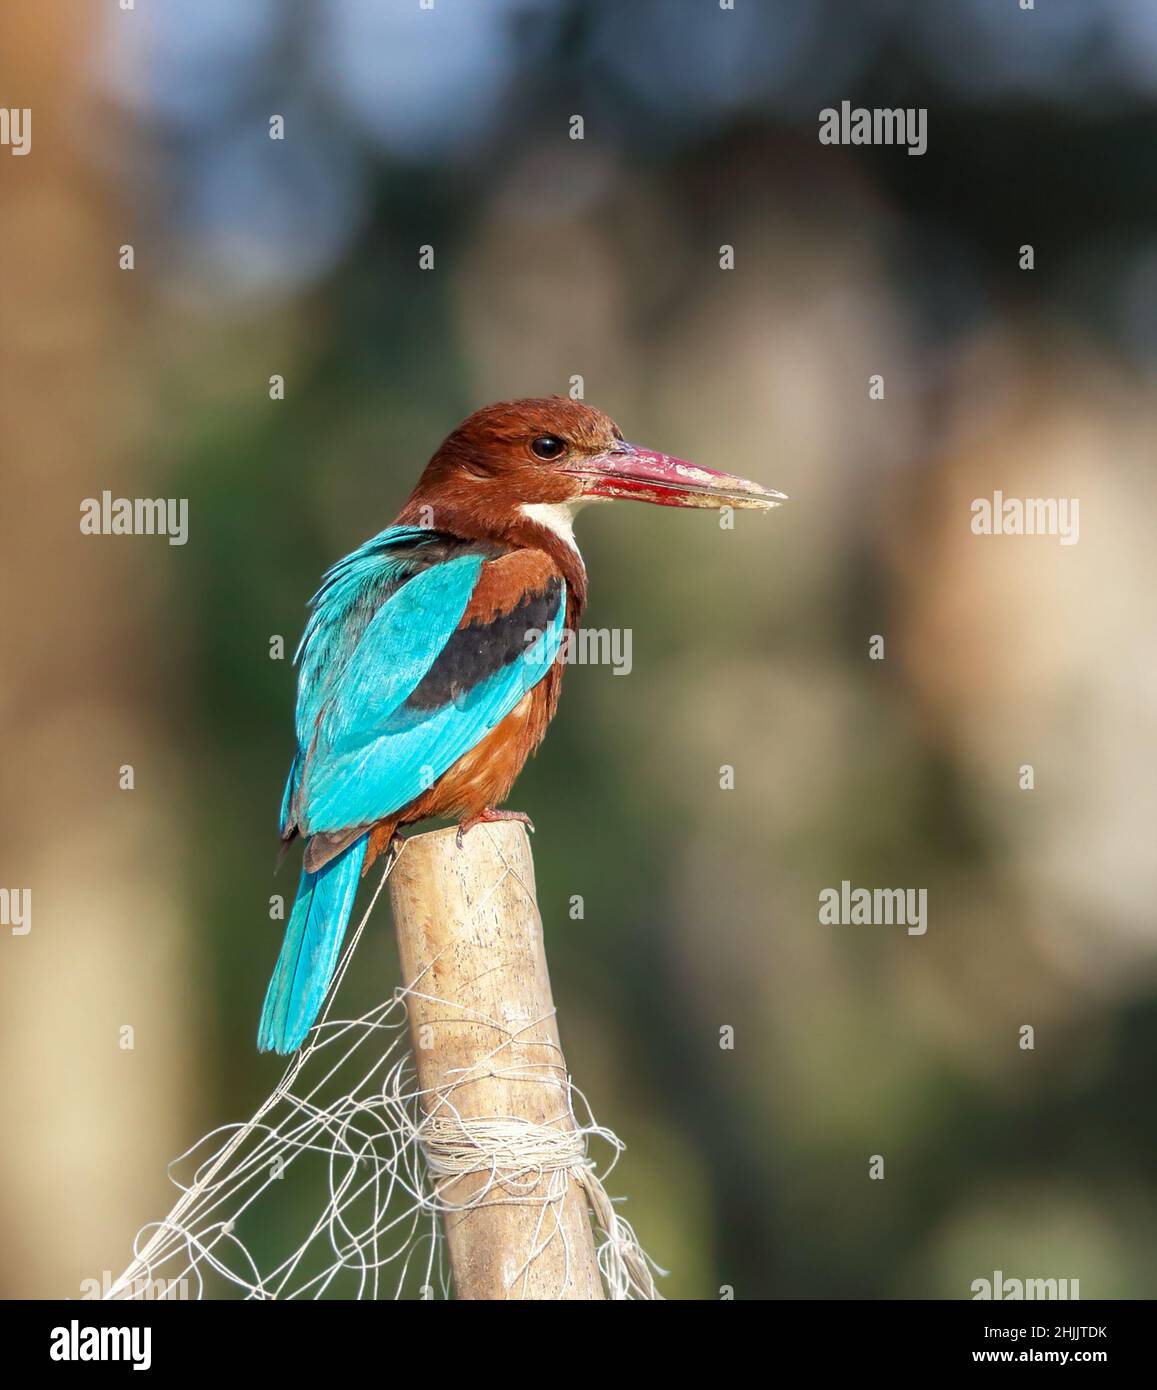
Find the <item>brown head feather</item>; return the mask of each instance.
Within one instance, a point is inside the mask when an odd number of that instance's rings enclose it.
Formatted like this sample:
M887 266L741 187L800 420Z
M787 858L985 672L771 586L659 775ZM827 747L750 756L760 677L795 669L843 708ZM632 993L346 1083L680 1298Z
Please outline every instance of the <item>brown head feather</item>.
M499 402L471 414L438 448L397 520L399 524L422 525L470 540L492 539L514 547L528 547L546 551L564 574L577 616L586 600L586 573L577 551L564 538L527 516L522 508L529 505L568 505L583 497L581 480L560 468L562 463L602 454L623 437L608 415L584 403L560 397ZM535 441L552 435L565 443L566 452L554 461L539 458L532 447Z

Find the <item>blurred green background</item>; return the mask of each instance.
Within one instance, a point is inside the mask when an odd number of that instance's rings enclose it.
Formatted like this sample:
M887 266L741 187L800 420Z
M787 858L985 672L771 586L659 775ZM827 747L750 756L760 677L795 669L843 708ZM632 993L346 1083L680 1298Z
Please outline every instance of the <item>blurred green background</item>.
M592 579L587 625L633 630L633 672L572 666L555 726L510 802L533 816L540 901L566 1057L598 1116L629 1145L612 1184L673 1296L963 1298L981 1276L1079 1278L1082 1297L1151 1297L1157 1289L1155 821L1157 293L1157 12L1146 0L1018 6L1014 0L735 0L489 0L254 0L7 2L0 26L3 101L34 110L31 156L0 155L0 435L3 467L2 884L33 889L34 931L3 942L2 1293L76 1296L80 1280L123 1268L135 1230L170 1207L164 1165L208 1128L249 1115L280 1073L253 1049L257 1015L280 935L267 899L292 890L295 864L273 881L277 812L292 741L293 668L268 656L274 634L292 651L320 572L394 516L434 447L464 414L494 399L569 391L574 375L632 440L783 489L791 503L722 531L712 515L618 505L581 516L578 533ZM78 505L107 487L114 496L189 498L189 544L80 536ZM863 106L928 107L928 153L819 145L818 111L846 99ZM818 892L842 882L928 888L929 931L818 924ZM970 502L1004 493L1080 499L1080 542L972 535ZM395 985L388 912L379 913L357 964L383 998Z

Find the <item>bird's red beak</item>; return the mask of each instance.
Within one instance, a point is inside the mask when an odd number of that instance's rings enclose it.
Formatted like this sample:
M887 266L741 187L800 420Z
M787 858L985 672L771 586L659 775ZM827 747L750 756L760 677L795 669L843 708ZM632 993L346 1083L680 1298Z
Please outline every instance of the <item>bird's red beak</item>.
M584 496L595 498L626 498L677 507L771 509L787 499L784 494L739 477L698 466L680 459L620 442L605 453L577 460L565 466L565 471L582 478Z

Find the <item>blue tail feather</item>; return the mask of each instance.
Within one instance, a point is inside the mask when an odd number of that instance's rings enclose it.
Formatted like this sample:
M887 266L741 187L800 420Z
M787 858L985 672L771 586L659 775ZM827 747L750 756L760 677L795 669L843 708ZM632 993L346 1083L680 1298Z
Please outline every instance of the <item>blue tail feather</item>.
M287 1055L297 1050L317 1017L333 977L356 894L369 836L360 838L316 873L302 872L297 894L282 944L281 952L265 998L259 1028L258 1049Z

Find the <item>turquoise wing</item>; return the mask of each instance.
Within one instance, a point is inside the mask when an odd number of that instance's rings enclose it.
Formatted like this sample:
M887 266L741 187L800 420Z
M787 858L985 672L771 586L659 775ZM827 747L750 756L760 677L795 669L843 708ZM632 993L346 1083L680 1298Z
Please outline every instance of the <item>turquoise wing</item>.
M548 672L560 649L565 623L565 584L559 579L547 594L527 595L519 611L542 613L546 621L523 634L515 613L496 617L492 633L483 624L472 627L468 646L475 652L473 668L467 662L464 681L440 682L433 697L414 695L457 632L484 563L482 555L470 554L437 562L394 587L366 620L363 591L380 581L375 570L343 596L343 612L316 624L307 639L298 714L299 748L282 817L306 835L367 825L395 813L415 799L494 728ZM356 635L330 628L360 618ZM311 659L315 643L328 654L325 667Z
M296 826L306 834L307 810L302 801L304 775L324 749L327 736L347 736L389 713L408 697L458 626L484 563L480 554L469 554L425 566L426 551L439 537L413 528L393 527L379 534L329 570L312 602L314 609L296 654L299 672L295 726L298 746L285 787L280 816L281 835L286 838Z

